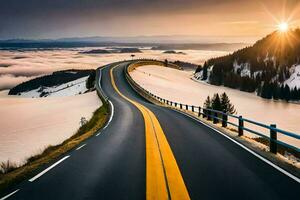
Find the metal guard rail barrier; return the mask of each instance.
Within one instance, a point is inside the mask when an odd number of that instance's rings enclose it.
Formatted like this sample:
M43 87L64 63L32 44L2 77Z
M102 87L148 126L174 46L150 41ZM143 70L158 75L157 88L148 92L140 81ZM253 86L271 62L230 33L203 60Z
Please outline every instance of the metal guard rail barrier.
M229 124L238 128L238 136L243 136L244 132L245 131L249 132L258 136L268 139L269 143L270 152L275 153L276 155L278 148L278 144L286 147L300 153L300 148L284 142L277 139L277 133L280 133L286 136L288 136L297 140L300 140L300 135L295 133L290 132L277 128L275 124L268 125L235 115L226 113L216 110L209 109L200 107L200 106L189 105L171 101L160 97L153 94L149 91L143 88L134 81L128 73L137 67L141 66L143 61L137 61L129 64L124 68L125 77L130 84L138 93L144 97L149 100L149 98L159 103L178 109L189 111L196 113L199 118L202 115L203 118L207 118L207 120L213 120L214 124L221 122L223 127L225 127ZM268 136L256 131L245 127L244 122L258 126L269 130L271 136ZM238 120L238 124L228 121L228 117L234 118Z
M102 76L102 68L99 69L99 67L96 71L95 84L97 93L100 98L103 102L104 103L108 103L108 98L106 94L104 92L101 86Z

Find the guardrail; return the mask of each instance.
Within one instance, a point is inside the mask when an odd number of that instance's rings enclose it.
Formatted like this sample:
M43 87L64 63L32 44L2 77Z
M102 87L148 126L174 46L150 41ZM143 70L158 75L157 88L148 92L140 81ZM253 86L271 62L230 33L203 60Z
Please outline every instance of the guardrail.
M168 67L171 68L180 69L182 68L177 65L169 62L165 63L167 62L151 59L153 60L147 59L138 59L131 61L134 62L129 69L129 72L140 66L149 65L156 65Z
M108 99L107 95L103 92L103 90L101 86L102 78L102 67L100 70L99 67L96 71L95 84L97 93L99 97L105 105L106 104L108 103Z
M171 101L160 97L143 88L134 81L129 74L130 70L131 71L142 64L141 63L137 64L135 61L124 68L125 77L132 87L141 95L145 98L153 103L157 103L177 109L191 112L195 114L199 117L203 116L202 117L208 120L212 120L214 124L221 122L223 127L227 127L229 124L237 128L238 132L238 136L243 136L245 131L267 139L269 142L269 146L270 152L276 154L278 150L278 145L286 147L293 150L298 154L300 153L300 149L297 147L277 139L277 134L279 133L294 139L300 140L300 135L295 133L290 132L277 128L275 124L268 125L235 115L226 113L220 111L199 107L201 106L189 105ZM262 133L254 130L245 126L244 122L269 130L269 136L265 135ZM227 119L232 118L237 119L237 123L233 123Z

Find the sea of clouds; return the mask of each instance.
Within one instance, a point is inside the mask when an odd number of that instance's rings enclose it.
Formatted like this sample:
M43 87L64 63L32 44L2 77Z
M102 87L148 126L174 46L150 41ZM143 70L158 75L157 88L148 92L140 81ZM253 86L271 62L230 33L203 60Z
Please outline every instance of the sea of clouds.
M67 69L87 69L96 68L112 62L131 59L129 53L109 54L82 54L79 52L97 48L70 48L68 49L50 49L45 50L41 49L21 50L0 50L0 90L10 89L18 84L36 77L49 74L55 71ZM223 55L229 53L222 51L213 51L191 50L182 51L186 54L165 54L161 51L142 49L143 53L136 53L136 58L153 58L162 60L166 59L175 61L176 60L185 61L197 64L202 64L205 60L209 58Z

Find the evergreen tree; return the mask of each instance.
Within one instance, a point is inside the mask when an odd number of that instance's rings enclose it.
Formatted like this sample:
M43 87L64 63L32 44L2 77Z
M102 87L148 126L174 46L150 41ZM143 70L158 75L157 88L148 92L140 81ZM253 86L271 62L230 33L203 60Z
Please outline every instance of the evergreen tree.
M293 100L297 100L297 94L298 90L296 86L295 86L293 90L291 91L290 95L290 99Z
M300 100L300 89L297 89L297 100Z
M280 87L280 89L279 98L283 100L284 98L285 100L284 93L284 86L283 83Z
M280 97L280 88L277 83L274 83L273 86L273 98L274 100L278 100Z
M86 82L86 88L89 89L93 88L95 84L95 78L96 74L95 71L93 71L88 78Z
M168 68L168 60L166 58L164 62L166 68L167 66Z
M197 73L201 71L202 70L202 66L200 65L199 65L196 70L195 73Z
M261 96L262 98L271 99L272 97L272 95L273 93L271 84L265 81L263 84L261 91Z
M211 106L212 104L212 109L215 110L222 111L222 107L220 98L218 93L216 93L213 98L212 101Z
M236 111L233 104L231 103L229 98L225 92L221 95L221 106L222 112L229 114L234 114Z
M204 103L203 108L211 109L212 107L211 102L212 104L210 97L208 96Z
M284 99L287 101L291 100L290 99L290 92L291 94L289 86L286 84L284 88Z
M212 103L210 97L208 96L204 103L203 108L204 108L203 112L205 116L206 114L206 117L209 113L210 112L204 109L212 109L211 104Z
M207 80L208 76L208 72L207 74L208 67L206 62L205 62L203 67L203 71L202 74L203 72L202 76L202 80Z

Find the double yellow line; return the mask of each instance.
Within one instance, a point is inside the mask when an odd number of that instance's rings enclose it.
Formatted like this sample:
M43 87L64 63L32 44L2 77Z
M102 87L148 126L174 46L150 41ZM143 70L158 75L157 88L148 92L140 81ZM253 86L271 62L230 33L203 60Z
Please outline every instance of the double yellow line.
M114 79L113 72L114 68L118 67L119 65L114 66L110 71L111 81L112 85L115 90L120 96L134 105L140 110L143 116L145 124L146 152L146 199L148 200L153 199L157 200L164 199L177 199L181 200L190 199L188 192L174 156L163 131L158 120L154 114L149 109L135 101L127 97L121 93L117 87Z

